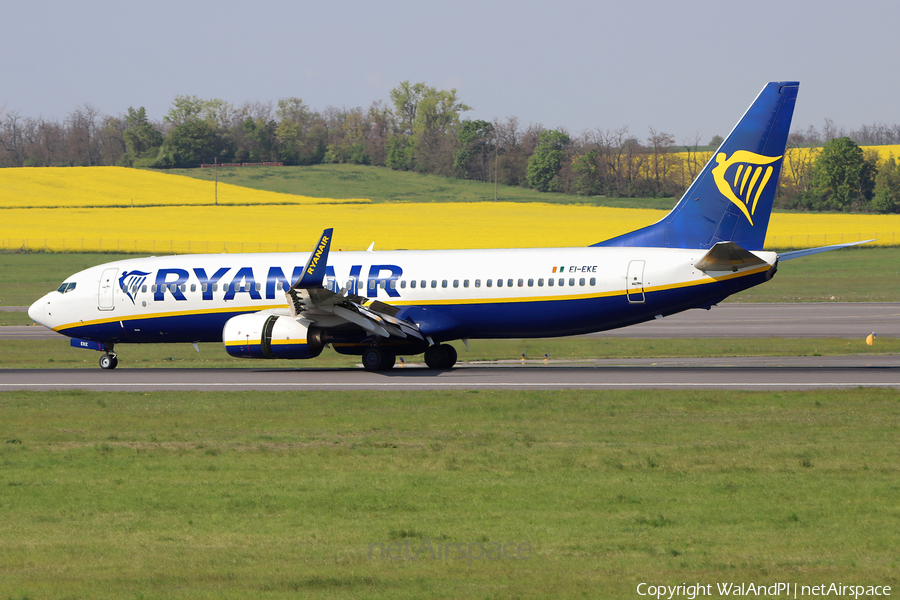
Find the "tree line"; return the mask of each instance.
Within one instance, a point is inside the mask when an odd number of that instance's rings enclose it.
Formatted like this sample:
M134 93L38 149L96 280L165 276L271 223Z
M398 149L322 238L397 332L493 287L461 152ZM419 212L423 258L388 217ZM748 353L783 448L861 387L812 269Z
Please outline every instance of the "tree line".
M290 165L345 163L378 166L586 196L631 197L671 197L681 195L721 141L718 135L702 146L699 137L677 143L673 135L651 128L643 141L626 128L590 130L574 137L563 129L548 129L537 123L524 126L514 117L489 121L462 118L471 108L458 97L455 89L443 90L421 83L403 82L389 92L389 102L375 101L369 107L312 109L298 97L235 106L223 100L177 95L162 121L150 122L144 108L128 108L124 115L109 116L86 104L70 112L62 122L22 116L18 111L0 110L0 167L113 165L150 168L192 167L214 162L280 162ZM900 144L900 125L871 125L847 133L827 118L821 131L813 127L790 136L778 199L779 206L795 209L900 212L900 172L894 159L880 160L875 154L863 152L858 145Z

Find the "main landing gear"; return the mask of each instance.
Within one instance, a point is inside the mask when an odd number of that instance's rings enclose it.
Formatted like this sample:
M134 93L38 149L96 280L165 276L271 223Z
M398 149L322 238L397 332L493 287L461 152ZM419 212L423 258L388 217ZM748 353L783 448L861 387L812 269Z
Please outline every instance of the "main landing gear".
M454 347L448 344L437 344L429 347L424 354L424 359L427 366L432 369L439 369L443 370L452 368L457 360L457 353ZM383 347L371 346L362 353L362 365L368 371L385 371L393 368L396 360L396 355Z
M395 363L396 357L392 352L378 346L372 346L365 350L362 356L362 363L365 369L369 371L382 371L392 369Z
M457 353L454 347L448 344L439 344L431 346L425 351L424 358L427 366L432 369L449 369L453 367L457 360Z

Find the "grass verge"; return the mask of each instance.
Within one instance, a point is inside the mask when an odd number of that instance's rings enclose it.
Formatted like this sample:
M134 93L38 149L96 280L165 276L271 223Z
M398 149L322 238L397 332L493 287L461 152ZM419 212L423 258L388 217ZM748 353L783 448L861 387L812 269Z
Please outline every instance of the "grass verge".
M241 393L0 393L0 463L1 597L285 598L542 597L634 598L637 583L729 582L762 584L843 582L898 585L896 545L898 458L894 435L900 423L900 401L893 391L861 389L823 392L593 392ZM418 551L427 544L453 547L439 559ZM508 555L477 555L500 544Z
M404 171L395 171L388 168L356 165L314 165L316 166L286 167L219 168L218 174L219 181L248 188L305 196L332 198L364 198L376 203L393 202L477 202L494 201L494 184ZM514 186L498 186L499 200L506 202L539 202L557 204L577 204L629 208L671 209L679 199L585 197L554 193L545 193ZM213 182L217 174L211 169L173 169L166 172Z

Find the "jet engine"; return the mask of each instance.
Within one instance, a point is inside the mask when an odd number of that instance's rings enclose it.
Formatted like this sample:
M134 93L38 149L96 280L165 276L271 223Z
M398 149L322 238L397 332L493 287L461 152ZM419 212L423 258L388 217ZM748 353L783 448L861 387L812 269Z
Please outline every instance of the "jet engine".
M267 358L300 359L314 358L322 352L323 344L316 328L312 328L312 323L306 320L296 320L288 316L281 316L270 314L254 313L233 317L226 322L223 329L223 342L229 355L240 358Z

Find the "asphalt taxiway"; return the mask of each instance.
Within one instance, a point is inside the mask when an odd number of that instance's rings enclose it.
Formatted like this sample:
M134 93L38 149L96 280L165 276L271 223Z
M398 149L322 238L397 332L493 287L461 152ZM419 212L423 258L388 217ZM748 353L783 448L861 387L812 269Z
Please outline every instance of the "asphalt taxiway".
M0 390L56 390L77 389L101 391L161 391L194 390L204 391L365 390L378 391L492 389L714 389L783 390L828 389L862 387L900 388L900 356L838 356L834 357L761 357L717 359L603 359L578 362L527 362L463 364L449 370L437 371L411 366L382 373L371 373L361 369L271 368L251 369L118 369L111 371L96 369L74 369L0 370Z

